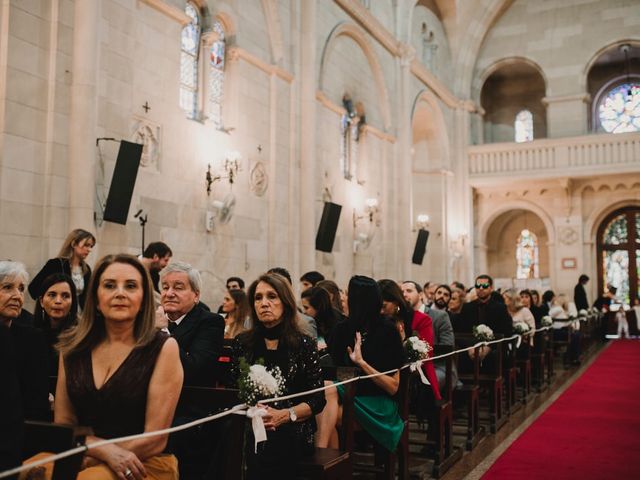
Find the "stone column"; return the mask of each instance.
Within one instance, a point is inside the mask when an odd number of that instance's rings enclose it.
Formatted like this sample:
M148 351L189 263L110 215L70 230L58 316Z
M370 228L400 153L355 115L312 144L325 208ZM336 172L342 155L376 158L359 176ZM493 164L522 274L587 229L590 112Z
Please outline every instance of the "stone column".
M313 174L316 168L316 97L316 9L316 1L301 1L300 56L300 158L299 183L300 245L299 269L301 273L315 269L315 243L314 232L316 224L315 206L314 202L317 176Z
M545 97L541 100L547 108L547 138L557 138L583 135L587 134L588 114L588 107L590 100L590 96L584 92L579 94L550 97Z
M94 228L93 215L94 209L96 140L97 136L97 77L100 24L99 20L100 4L99 0L75 1L74 12L73 52L72 70L71 101L69 127L69 222L68 229L85 228L90 230Z

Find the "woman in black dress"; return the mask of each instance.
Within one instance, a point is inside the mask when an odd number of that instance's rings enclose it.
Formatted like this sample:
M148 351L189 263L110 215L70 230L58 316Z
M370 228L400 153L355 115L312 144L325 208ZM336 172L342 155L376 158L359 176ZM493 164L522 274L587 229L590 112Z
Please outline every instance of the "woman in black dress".
M55 273L46 278L42 284L41 291L36 302L34 313L34 326L43 331L49 350L49 375L53 376L57 375L58 361L58 354L55 348L59 335L63 332L77 323L78 303L75 286L71 278L67 274Z
M237 383L239 375L239 363L241 356L251 365L262 359L267 369L279 368L285 381L283 396L316 388L323 385L316 344L312 338L301 333L295 298L290 285L284 277L274 273L261 275L249 288L248 293L253 325L251 329L236 336L233 345L233 364L232 375ZM247 456L248 478L296 478L296 458L313 453L313 434L316 428L314 416L324 408L325 403L324 394L322 392L281 402L269 403L266 407L266 415L263 419L267 433L267 441L259 443L255 454L253 441L247 441Z
M42 292L42 285L45 279L50 275L56 273L63 273L71 277L76 288L76 292L78 296L80 310L84 307L89 281L91 277L91 269L86 262L86 259L95 245L96 241L94 235L87 231L82 229L74 229L67 237L57 257L49 259L39 272L29 284L28 289L31 296L35 301Z

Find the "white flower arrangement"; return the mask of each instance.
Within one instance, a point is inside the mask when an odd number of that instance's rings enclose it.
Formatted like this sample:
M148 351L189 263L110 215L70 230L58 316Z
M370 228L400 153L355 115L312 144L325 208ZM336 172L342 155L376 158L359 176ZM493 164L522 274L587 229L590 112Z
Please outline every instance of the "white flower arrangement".
M405 339L404 346L406 355L409 362L414 362L422 360L429 358L429 354L433 349L431 345L427 342L421 339L416 336L412 336Z
M244 403L251 406L255 405L261 400L274 397L281 395L284 389L285 381L279 368L267 369L260 361L256 364L249 366L245 359L241 357L240 362L240 376L238 381L239 395L240 400Z
M485 324L481 324L473 327L473 334L477 340L482 341L489 341L494 340L495 337L492 329Z
M515 333L519 335L523 335L528 333L529 331L530 333L530 326L525 322L520 321L514 324L513 328Z
M580 317L584 317L588 316L589 313L588 312L586 309L582 309L578 312L578 316Z
M552 318L548 315L544 316L543 316L541 320L541 325L544 327L552 326L553 322Z

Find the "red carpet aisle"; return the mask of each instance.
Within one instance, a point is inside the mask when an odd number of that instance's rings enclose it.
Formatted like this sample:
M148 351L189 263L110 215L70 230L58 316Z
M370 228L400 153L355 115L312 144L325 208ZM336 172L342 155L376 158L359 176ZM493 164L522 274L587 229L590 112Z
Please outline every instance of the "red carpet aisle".
M640 455L637 450L640 433L640 340L619 340L610 345L590 367L513 443L485 474L481 479L561 479L597 480L608 479L640 479Z

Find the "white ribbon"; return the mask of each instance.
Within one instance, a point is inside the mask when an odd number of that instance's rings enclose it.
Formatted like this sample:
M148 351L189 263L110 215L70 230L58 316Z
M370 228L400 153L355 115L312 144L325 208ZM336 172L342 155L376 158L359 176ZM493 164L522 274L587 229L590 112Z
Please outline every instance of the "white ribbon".
M522 335L519 335L517 338L516 349L519 349L520 346L522 341Z
M423 371L422 367L422 363L421 361L417 361L411 364L410 365L410 370L413 372L417 370L421 378L422 383L426 385L430 385L430 383L426 377Z
M263 407L254 406L249 408L246 412L246 416L251 419L252 427L255 441L254 450L257 454L257 447L258 443L262 442L267 440L267 436L266 431L264 426L263 417L267 415L267 410Z

